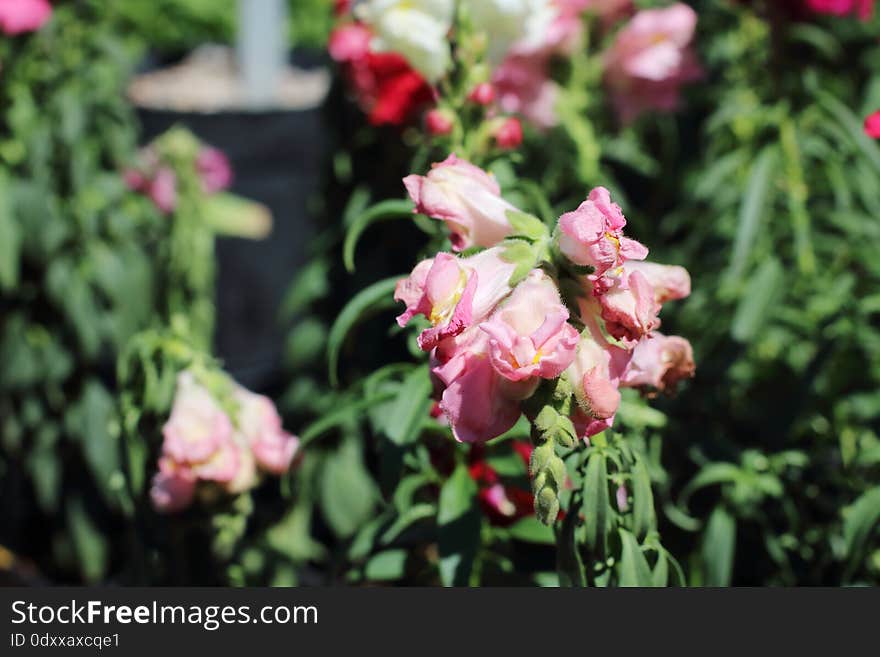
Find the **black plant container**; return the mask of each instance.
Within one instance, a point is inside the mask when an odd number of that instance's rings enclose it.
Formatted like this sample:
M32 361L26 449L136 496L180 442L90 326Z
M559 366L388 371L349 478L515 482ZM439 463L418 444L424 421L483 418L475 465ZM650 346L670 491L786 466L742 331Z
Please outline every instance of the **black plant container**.
M218 269L216 301L217 307L216 352L229 372L244 385L255 390L266 391L279 383L284 340L279 311L283 296L290 282L306 260L308 244L314 233L314 226L308 210L310 197L317 193L328 140L320 107L303 110L235 111L212 113L180 112L137 108L144 144L176 124L184 125L202 140L222 150L230 160L235 174L231 192L266 204L273 214L273 231L269 237L259 241L222 237L217 242ZM301 68L324 65L320 57L307 53L294 55L293 62Z

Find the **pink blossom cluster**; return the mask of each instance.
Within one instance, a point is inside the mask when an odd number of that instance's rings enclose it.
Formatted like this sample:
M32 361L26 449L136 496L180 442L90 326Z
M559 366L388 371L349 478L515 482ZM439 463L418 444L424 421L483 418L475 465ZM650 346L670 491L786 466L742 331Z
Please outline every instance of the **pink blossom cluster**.
M235 384L227 402L236 411L232 414L190 370L179 373L171 415L164 426L162 451L150 493L153 506L162 513L178 511L192 504L199 484L213 484L231 494L243 492L253 487L258 481L260 471L279 476L289 469L299 446L299 439L283 430L277 410L271 400Z
M481 249L465 257L443 252L418 264L408 278L399 281L394 298L407 306L397 321L403 327L420 314L430 324L418 335L418 346L430 354L432 374L437 386L441 408L459 442L482 442L502 434L513 426L523 411L523 402L533 395L542 381L568 377L578 403L572 419L582 439L611 427L620 402L619 387L634 387L649 391L672 391L680 380L692 376L694 367L692 349L686 339L658 333L662 304L690 295L690 278L685 268L646 262L647 248L624 235L625 217L606 189L597 187L577 209L560 217L552 237L543 226L527 240L517 239L519 210L503 199L492 175L452 154L424 176L412 175L403 180L418 212L446 222L454 251ZM581 292L575 307L564 302L560 293L560 276L567 276Z
M11 36L34 31L39 29L51 18L52 8L48 0L0 0L0 30L6 35Z
M177 205L178 187L177 176L173 168L162 160L155 148L147 147L140 151L137 165L124 171L123 178L128 188L147 196L162 213L167 214L173 213ZM231 185L233 177L232 169L228 159L223 152L213 147L202 146L196 157L195 166L204 193L211 194L224 190Z
M870 137L876 139L880 139L880 110L879 110L869 115L865 120L864 125L865 133Z

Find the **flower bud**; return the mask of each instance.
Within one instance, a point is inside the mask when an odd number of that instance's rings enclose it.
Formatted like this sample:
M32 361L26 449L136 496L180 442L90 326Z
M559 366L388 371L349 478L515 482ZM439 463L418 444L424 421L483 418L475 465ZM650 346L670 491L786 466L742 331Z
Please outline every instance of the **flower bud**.
M467 100L482 106L489 106L495 99L495 90L493 85L488 82L484 82L475 86L469 95Z
M538 492L535 498L535 509L536 515L541 522L546 525L550 525L554 523L559 512L560 506L556 492L547 485Z
M511 150L519 147L523 140L523 130L519 119L513 117L509 117L499 124L495 129L492 136L499 148L506 150Z
M454 126L454 118L449 110L436 108L428 111L425 117L425 126L428 133L432 136L443 136L451 133Z
M880 110L879 110L865 118L864 127L865 133L870 137L876 139L880 139Z

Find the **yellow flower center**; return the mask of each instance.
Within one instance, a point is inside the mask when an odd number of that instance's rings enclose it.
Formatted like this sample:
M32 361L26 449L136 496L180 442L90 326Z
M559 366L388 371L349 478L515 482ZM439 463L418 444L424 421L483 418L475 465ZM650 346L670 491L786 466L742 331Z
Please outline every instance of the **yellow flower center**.
M446 323L450 320L461 297L467 284L468 278L466 273L463 269L460 273L458 282L450 295L434 304L430 313L429 320L433 326Z

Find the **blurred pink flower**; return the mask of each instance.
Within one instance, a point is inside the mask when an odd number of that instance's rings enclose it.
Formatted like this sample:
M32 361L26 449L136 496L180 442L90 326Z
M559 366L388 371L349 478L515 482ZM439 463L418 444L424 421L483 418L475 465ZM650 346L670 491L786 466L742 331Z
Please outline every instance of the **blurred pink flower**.
M512 230L506 212L518 210L501 197L499 186L492 176L480 168L451 154L445 161L433 164L427 176L409 175L403 181L415 206L415 211L444 221L450 231L453 249L458 251L474 246L491 247L509 235Z
M459 258L447 253L440 253L433 259L420 262L408 278L399 281L395 293L395 299L404 302L408 309L396 319L399 325L404 326L416 315L421 314L428 318L432 326L422 332L418 339L420 348L428 352L444 339L455 336L486 318L500 301L510 293L509 279L516 266L502 259L500 248L494 247L467 258Z
M542 131L551 128L558 123L555 107L559 90L557 85L549 77L548 62L545 58L531 54L512 54L506 58L493 74L493 81L497 94L498 107L505 113L520 115L536 128Z
M695 369L692 347L686 339L678 336L666 336L658 332L654 332L641 340L635 348L627 369L622 379L621 386L641 388L648 391L673 392L680 380L693 377Z
M234 398L239 402L238 425L258 464L265 471L278 475L285 473L290 467L299 446L299 439L283 430L280 417L273 402L267 397L255 394L238 385Z
M873 14L875 0L806 0L807 6L814 12L839 16L844 16L856 13L860 20L866 21L870 19Z
M500 375L512 381L520 381L537 377L549 379L558 377L573 361L579 338L577 330L568 323L569 313L561 301L555 282L541 270L533 270L529 275L480 327L489 337L489 352L492 365Z
M37 30L48 21L52 13L52 8L48 0L0 0L0 30L7 35L12 36Z
M495 88L490 82L484 82L475 86L468 96L468 100L482 106L490 105L495 99Z
M358 61L366 57L369 51L372 34L369 29L361 24L354 23L341 26L334 29L329 36L328 51L334 61L342 63L349 63Z
M454 125L454 119L449 110L434 108L425 113L425 126L429 135L436 136L448 135L452 132Z
M605 55L605 80L622 122L628 123L647 110L672 111L678 107L681 86L700 77L701 70L690 47L695 31L697 16L693 9L681 2L666 8L639 11L617 35L612 45Z
M189 506L194 497L196 480L194 475L188 468L179 466L171 458L160 458L159 463L159 470L153 478L150 493L151 503L156 510L167 513L179 511Z
M880 110L869 115L865 120L864 125L865 133L870 137L876 139L880 139Z
M233 425L226 413L217 403L207 389L197 383L192 373L185 371L178 375L174 401L170 417L163 428L163 453L180 463L192 464L208 460L225 444L232 441Z
M611 201L610 193L603 186L592 190L587 199L574 211L562 215L559 220L558 244L561 253L577 265L593 267L591 278L596 280L611 269L617 267L627 260L639 260L647 257L648 249L638 242L622 235L626 220L620 207Z
M210 147L202 147L197 157L196 166L204 192L210 194L221 191L229 187L233 178L232 168L226 155L218 149Z
M518 148L522 144L523 138L523 130L522 125L517 117L509 117L500 121L493 133L493 137L498 147L504 150L510 150Z

